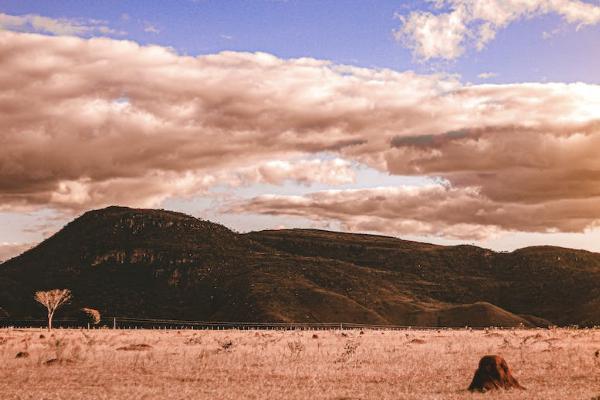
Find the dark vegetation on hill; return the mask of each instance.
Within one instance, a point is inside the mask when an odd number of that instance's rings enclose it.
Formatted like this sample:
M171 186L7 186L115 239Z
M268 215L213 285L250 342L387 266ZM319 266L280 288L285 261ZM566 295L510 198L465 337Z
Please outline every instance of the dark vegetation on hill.
M43 317L43 311L33 300L34 290L70 287L74 296L73 303L64 309L63 316L85 306L97 309L104 315L216 321L354 322L421 326L542 326L550 324L600 325L600 254L554 247L531 247L508 253L499 253L472 246L439 246L379 236L296 229L236 234L223 226L175 212L111 207L88 212L36 247L0 265L0 305L12 318Z

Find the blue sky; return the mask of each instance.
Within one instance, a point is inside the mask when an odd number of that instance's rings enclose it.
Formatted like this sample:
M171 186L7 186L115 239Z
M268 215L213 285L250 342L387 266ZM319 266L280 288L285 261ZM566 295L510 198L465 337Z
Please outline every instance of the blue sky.
M600 65L600 1L566 0L559 4L535 0L528 7L516 2L465 0L417 1L321 0L287 0L57 1L5 0L0 3L0 29L18 49L27 58L36 40L28 32L47 39L44 60L56 60L74 35L83 55L69 60L71 67L55 66L65 78L64 99L39 98L40 108L53 115L52 125L45 122L24 127L7 113L2 121L6 143L15 144L0 155L0 248L0 257L43 239L83 210L117 202L127 205L165 207L208 218L242 231L278 227L318 227L383 233L439 243L473 243L501 250L545 243L598 250L600 208L590 205L598 195L593 177L600 167L593 161L598 138ZM38 133L61 138L61 146L71 146L84 154L93 144L86 131L113 138L106 160L120 159L119 147L129 147L129 130L139 127L127 119L133 115L160 122L142 137L150 142L159 137L166 154L152 154L128 171L116 171L122 163L109 166L61 154L56 141L47 143L47 151L39 151ZM215 75L223 74L237 92L232 110L206 109L216 97L225 108L232 98L199 81L191 82L192 90L168 88L158 83L163 75L175 85L180 74L202 75L207 65L202 56L214 56ZM192 147L204 141L213 145L215 128L237 145L241 155L209 169L203 160L211 149ZM54 70L41 62L39 83L23 72L27 68L5 60L5 74L25 75L22 85L45 88L54 96ZM272 120L272 138L259 129L242 132L229 118L265 100L265 108L242 117L247 125L263 127L264 118L286 114L288 121ZM124 40L161 47L160 54L119 45ZM85 63L108 63L104 74L86 76ZM76 103L88 120L73 123L73 115L63 111ZM154 187L123 195L123 182L136 187L150 181ZM23 103L6 88L7 104L15 110ZM330 146L336 137L360 144L349 148ZM138 85L151 91L108 99L107 93L134 93ZM268 52L274 59L252 54L241 61L236 52ZM184 153L190 166L165 165ZM155 57L166 62L161 71L149 73ZM190 124L178 126L177 113L192 115ZM331 121L318 113L323 104L331 107ZM451 217L462 205L474 208L463 216ZM329 63L317 66L298 59L305 57ZM265 99L252 93L264 83ZM94 37L111 38L104 46L92 41ZM176 188L163 188L166 178L178 183ZM151 102L160 102L170 113L158 111ZM290 102L280 95L279 90L290 90ZM189 127L195 136L176 136ZM305 146L306 130L310 131L310 150ZM203 118L224 113L218 122ZM339 64L363 68L342 71ZM356 204L356 210L343 213L348 204ZM46 172L35 169L51 160ZM30 110L32 122L38 117L34 108ZM368 199L382 203L373 208ZM86 79L95 84L83 89ZM460 93L453 101L447 93ZM461 132L448 141L449 133ZM131 60L131 71L123 60Z
M395 40L393 32L399 25L398 14L405 15L414 10L431 10L431 4L425 1L359 0L334 1L330 0L240 0L216 1L212 0L134 1L113 0L93 1L56 1L4 0L0 6L0 11L10 14L37 14L55 18L98 19L107 21L108 25L127 34L111 36L133 40L143 44L157 44L172 47L180 53L194 55L213 53L226 50L239 51L263 51L285 58L308 57L331 60L337 63L422 72L440 71L459 74L466 82L480 82L479 74L491 71L498 75L489 81L497 83L533 81L583 82L600 83L600 57L591 56L600 53L600 26L589 26L579 29L564 22L560 16L552 14L514 22L506 29L500 30L495 40L483 51L472 50L458 60L439 62L420 62L414 59L410 51ZM550 40L544 38L543 33L559 30ZM160 32L145 32L152 26Z

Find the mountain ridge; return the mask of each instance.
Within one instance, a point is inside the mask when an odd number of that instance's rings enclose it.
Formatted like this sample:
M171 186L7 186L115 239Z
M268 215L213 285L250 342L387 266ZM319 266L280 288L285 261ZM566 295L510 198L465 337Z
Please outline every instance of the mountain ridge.
M532 246L505 253L469 245L447 246L409 241L389 236L336 232L314 229L268 230L238 234L221 225L173 211L110 206L104 209L88 211L39 245L0 265L0 306L15 318L41 315L31 297L35 290L69 286L76 297L66 314L81 306L89 306L113 315L217 321L282 322L356 322L405 325L443 326L592 325L600 325L600 311L593 305L600 304L600 253L549 246Z

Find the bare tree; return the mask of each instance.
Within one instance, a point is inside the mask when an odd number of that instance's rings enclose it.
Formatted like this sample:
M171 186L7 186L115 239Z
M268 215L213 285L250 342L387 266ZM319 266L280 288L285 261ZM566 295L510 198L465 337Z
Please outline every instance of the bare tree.
M35 293L34 299L38 302L46 307L48 312L48 330L52 330L52 322L55 311L61 306L68 302L72 298L70 289L54 289L49 291L39 291Z

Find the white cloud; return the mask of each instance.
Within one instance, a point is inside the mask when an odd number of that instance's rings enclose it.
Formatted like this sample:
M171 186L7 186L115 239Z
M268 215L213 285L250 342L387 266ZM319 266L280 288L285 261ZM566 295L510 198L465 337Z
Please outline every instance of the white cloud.
M460 13L453 13L436 15L426 12L413 12L407 17L399 16L403 27L395 32L396 39L402 42L406 46L412 49L415 54L421 58L428 59L436 57L450 59L456 58L463 54L464 50L462 46L463 41L468 29Z
M576 25L577 29L586 25L600 24L600 6L578 0L434 0L434 11L447 8L449 12L414 11L407 15L398 15L402 25L394 32L396 39L412 50L416 57L423 60L437 59L455 59L462 55L468 47L474 47L478 50L484 49L488 43L494 39L497 32L517 20L535 17L546 14L556 14L562 17L567 23Z
M498 76L498 74L493 72L486 72L478 74L478 78L483 79L490 79Z
M305 185L309 185L313 183L319 183L333 185L338 185L352 183L356 181L356 175L351 163L339 158L331 160L324 160L318 159L306 160L284 161L279 160L266 162L254 167L249 167L238 170L233 173L240 181L240 184L263 183L267 183L275 185L282 185L286 180ZM224 177L221 179L225 180L228 178Z
M147 21L145 21L143 25L144 25L144 29L143 27L144 32L156 34L159 34L161 31L157 26Z
M86 20L62 18L53 18L32 14L17 16L0 13L0 30L4 29L10 30L47 33L55 35L74 36L83 36L98 33L105 35L113 34L114 35L122 35L124 32L117 31L109 27L105 21L93 20Z

